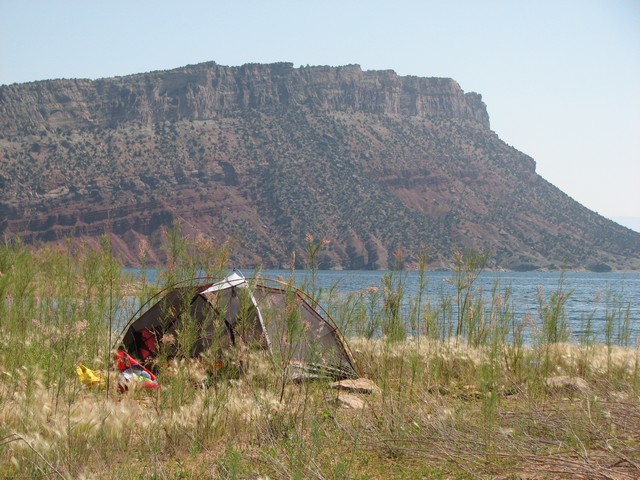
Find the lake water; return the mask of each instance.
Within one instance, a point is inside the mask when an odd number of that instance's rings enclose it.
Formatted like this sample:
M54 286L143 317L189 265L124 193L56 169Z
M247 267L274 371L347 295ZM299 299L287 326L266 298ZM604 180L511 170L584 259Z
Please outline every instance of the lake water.
M615 317L616 330L628 315L630 328L629 344L635 346L640 336L640 273L546 272L483 272L474 284L474 295L482 294L486 304L490 305L494 286L498 281L500 290L511 289L511 306L517 323L528 317L539 323L539 292L543 292L546 299L561 288L563 292L570 293L566 306L567 321L574 338L578 338L583 330L587 319L591 319L592 329L600 342L604 339L607 318ZM380 287L384 271L318 271L316 288L322 288L324 294L332 289L345 296L366 290L371 287ZM422 302L437 305L442 296L450 296L455 301L456 290L451 281L452 272L435 271L426 273L427 284ZM419 286L418 271L406 272L394 272L397 278L403 278L406 299L416 298ZM286 270L261 270L261 277L289 280L290 272ZM295 274L295 284L309 287L311 280L310 272L298 270ZM146 271L147 279L152 283L156 282L157 270ZM255 274L248 270L242 273L248 278ZM129 269L128 273L139 275L139 270Z

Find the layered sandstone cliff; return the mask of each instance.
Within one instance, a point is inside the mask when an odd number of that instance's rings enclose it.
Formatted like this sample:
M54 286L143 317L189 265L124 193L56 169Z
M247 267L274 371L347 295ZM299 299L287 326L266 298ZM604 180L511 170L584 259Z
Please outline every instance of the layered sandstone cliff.
M166 72L158 72L97 80L58 80L0 87L0 130L6 135L33 133L40 127L69 129L91 127L110 128L130 122L153 123L185 119L204 120L223 115L237 114L248 109L263 110L298 108L314 113L331 112L387 114L427 117L437 116L456 119L472 119L489 128L489 118L480 95L473 93L465 94L455 80L444 78L401 77L391 71L362 71L359 66L294 68L291 63L250 64L239 67L227 67L211 63L186 67Z

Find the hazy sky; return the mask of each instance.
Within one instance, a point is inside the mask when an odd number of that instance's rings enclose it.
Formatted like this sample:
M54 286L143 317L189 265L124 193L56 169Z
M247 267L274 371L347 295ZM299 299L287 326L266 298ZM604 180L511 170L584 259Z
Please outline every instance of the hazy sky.
M299 65L332 65L360 64L363 70L391 69L402 75L452 77L466 91L480 92L488 108L492 129L505 141L536 160L538 173L588 208L640 230L640 0L593 0L414 1L296 0L235 1L89 0L0 0L0 84L58 78L99 78L173 68L206 61L232 66L253 62L262 63L286 61ZM619 217L637 217L637 224Z

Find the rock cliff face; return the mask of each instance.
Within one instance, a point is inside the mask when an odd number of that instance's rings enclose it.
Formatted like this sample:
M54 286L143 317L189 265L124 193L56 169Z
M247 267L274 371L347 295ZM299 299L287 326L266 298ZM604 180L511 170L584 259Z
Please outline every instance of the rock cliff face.
M362 71L359 66L295 68L289 63L228 67L207 63L166 71L97 80L58 80L0 86L0 235L20 235L26 242L61 242L66 236L92 244L105 232L126 262L135 266L143 254L150 263L163 262L162 240L166 227L177 220L187 234L201 234L217 243L232 242L236 266L260 264L265 267L285 265L294 250L303 267L306 234L330 240L320 259L322 268L386 268L395 251L402 250L410 264L424 247L428 249L433 266L446 267L454 249L472 248L491 252L491 266L518 269L543 268L640 269L640 235L603 218L576 203L535 173L535 161L502 142L490 129L488 113L480 95L464 92L453 79L402 77L391 71Z
M38 128L45 125L49 128L84 128L93 126L110 128L130 122L149 124L165 121L201 120L240 113L248 109L269 110L299 108L316 113L328 112L369 113L427 117L436 116L461 119L472 119L489 128L489 117L479 94L465 94L454 80L443 78L400 77L391 71L362 71L359 66L294 68L290 63L270 64L250 64L239 67L227 67L209 63L168 71L99 80L61 80L6 86L0 90L0 128L4 134L13 135L37 132Z

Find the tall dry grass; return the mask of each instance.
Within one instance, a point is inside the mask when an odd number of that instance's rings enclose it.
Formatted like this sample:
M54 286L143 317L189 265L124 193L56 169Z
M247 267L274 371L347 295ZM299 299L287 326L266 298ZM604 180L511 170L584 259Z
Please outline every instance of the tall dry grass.
M428 277L423 274L417 298L406 298L404 270L394 270L376 287L345 297L335 288L323 292L314 280L310 287L349 334L351 347L363 374L379 385L379 393L354 394L361 402L349 409L345 393L330 387L329 380L298 383L287 378L286 370L258 351L246 352L243 375L209 380L198 361L179 359L163 364L158 392L132 388L125 394L118 393L111 361L116 319L130 315L132 293L143 299L169 283L203 273L224 276L229 250L217 249L201 238L190 243L175 232L168 237L170 264L158 286L125 278L105 239L99 250L66 248L33 250L15 241L0 246L0 470L3 478L485 478L638 478L640 469L640 347L631 336L626 309L610 309L605 343L597 344L589 330L574 342L565 332L564 285L550 296L539 295L539 318L514 318L509 286L495 285L490 298L475 290L473 280L482 264L475 255L468 264L461 253L452 279L458 290L454 297L430 299L423 295ZM110 381L101 388L85 388L74 374L78 363L103 371ZM320 249L311 237L309 248Z

